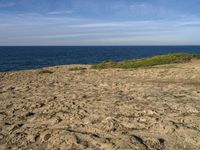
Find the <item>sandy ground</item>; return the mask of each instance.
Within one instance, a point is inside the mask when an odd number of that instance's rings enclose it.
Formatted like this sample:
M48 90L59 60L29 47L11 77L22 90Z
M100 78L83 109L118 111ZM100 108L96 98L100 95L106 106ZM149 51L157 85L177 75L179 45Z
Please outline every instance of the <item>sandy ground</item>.
M68 71L74 65L46 68L54 73L41 73L41 70L24 71L5 73L0 73L0 149L34 149L38 150L47 149L63 150L72 149L78 150L79 149L122 149L145 150L177 150L200 150L200 61L195 60L189 63L174 65L161 66L149 69L125 70L117 69L97 70L89 69L89 65L81 65L88 69L84 71Z

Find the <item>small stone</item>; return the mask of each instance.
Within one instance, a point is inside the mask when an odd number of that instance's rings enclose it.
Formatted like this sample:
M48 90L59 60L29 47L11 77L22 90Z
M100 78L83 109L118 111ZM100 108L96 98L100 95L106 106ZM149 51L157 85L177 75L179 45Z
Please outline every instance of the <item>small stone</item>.
M47 134L44 136L44 140L47 141L50 139L51 135L52 134Z
M87 98L87 95L83 95L82 98Z
M7 89L9 90L14 90L16 88L12 86Z
M35 142L35 136L33 135L27 135L26 139L31 142Z
M36 114L32 112L28 112L26 115L26 117L29 117L34 115Z

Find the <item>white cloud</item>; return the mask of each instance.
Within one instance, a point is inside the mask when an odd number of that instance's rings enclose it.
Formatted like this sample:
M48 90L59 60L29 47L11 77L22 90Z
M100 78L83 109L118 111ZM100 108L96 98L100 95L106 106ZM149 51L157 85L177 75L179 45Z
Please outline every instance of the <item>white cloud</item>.
M47 14L51 15L55 15L66 14L70 14L74 12L70 10L65 10L67 11L56 11L48 12Z
M69 25L68 27L83 28L104 28L108 27L106 28L111 27L126 27L136 25L144 25L144 24L148 25L150 23L154 23L151 21L132 21L128 22L111 22L95 23L82 24L74 25Z
M191 18L187 17L187 20L182 18L177 20L171 19L154 20L132 21L112 21L94 20L79 18L72 18L60 16L56 16L52 15L42 16L35 14L31 14L27 16L10 16L8 15L0 17L0 45L5 45L5 42L10 43L14 45L26 43L33 44L57 44L64 45L87 44L85 45L94 44L103 44L117 44L121 45L126 44L138 44L142 43L153 44L158 44L159 41L164 43L167 42L173 43L174 42L188 40L188 43L197 41L198 43L200 29L199 26L195 26L200 23L198 18Z
M200 26L200 20L197 20L193 21L189 21L185 22L187 21L183 22L180 22L179 25L182 26Z
M70 27L85 28L91 28L106 27L113 27L118 26L116 27L120 26L124 26L124 24L122 23L116 23L112 22L114 23L93 23L85 24L73 25L67 26Z

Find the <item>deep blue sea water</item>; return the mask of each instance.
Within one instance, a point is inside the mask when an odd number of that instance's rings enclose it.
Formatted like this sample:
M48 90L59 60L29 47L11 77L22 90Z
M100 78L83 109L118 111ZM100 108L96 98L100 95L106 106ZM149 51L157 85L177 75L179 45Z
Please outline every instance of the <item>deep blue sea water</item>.
M16 47L7 47L3 46L5 47L0 47L0 72L11 71L30 69L50 66L70 64L93 64L101 62L105 60L110 60L117 61L130 59L137 58L141 58L148 57L156 55L181 52L200 54L200 46L44 46L24 47L20 46Z

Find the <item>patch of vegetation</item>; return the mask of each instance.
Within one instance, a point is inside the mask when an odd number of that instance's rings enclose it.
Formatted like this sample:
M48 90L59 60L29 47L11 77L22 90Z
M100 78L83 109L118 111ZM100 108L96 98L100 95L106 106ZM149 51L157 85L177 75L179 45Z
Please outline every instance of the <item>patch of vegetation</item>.
M155 56L150 58L138 59L123 61L117 62L109 61L105 61L99 64L93 65L92 66L93 69L99 69L116 68L128 69L135 68L145 68L152 67L157 65L161 65L177 63L183 63L191 61L193 59L200 59L200 54L195 54L179 53L175 53L173 54L169 54L165 55Z
M39 74L52 74L53 72L54 71L46 70L41 70L40 69Z
M87 70L87 68L81 67L73 67L68 69L70 70L68 71L82 71Z

